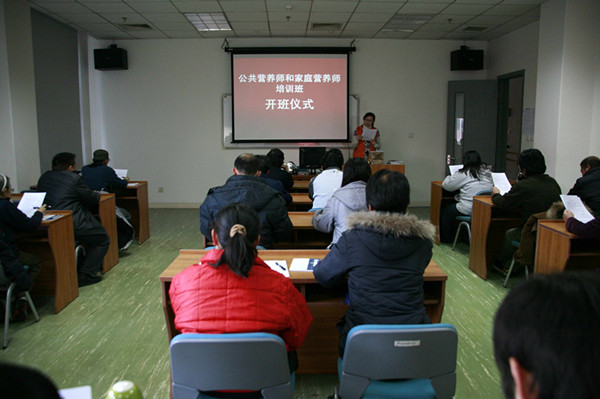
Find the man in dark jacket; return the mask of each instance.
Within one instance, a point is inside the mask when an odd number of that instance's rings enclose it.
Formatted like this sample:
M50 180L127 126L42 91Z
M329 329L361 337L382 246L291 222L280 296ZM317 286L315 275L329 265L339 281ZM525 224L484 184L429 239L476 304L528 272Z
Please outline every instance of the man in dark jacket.
M275 148L270 150L267 154L271 162L271 169L269 173L269 178L281 181L286 191L290 191L294 183L292 175L283 169L282 167L284 160L284 154L279 148Z
M84 166L81 171L81 174L84 181L90 189L98 191L114 192L126 188L129 180L127 177L122 179L118 177L115 171L108 164L110 160L108 151L103 149L99 149L93 152L93 160L92 164Z
M274 241L285 240L291 233L293 227L288 215L285 201L279 192L268 186L263 180L259 178L258 160L253 154L241 154L235 161L233 171L234 175L229 178L223 186L211 188L208 193L206 198L200 208L201 232L209 240L214 218L221 208L231 203L243 203L255 209L259 215L261 225L260 234L261 238L260 245L266 248L272 248Z
M518 160L520 171L520 178L507 193L501 195L497 187L492 187L492 201L494 205L501 209L519 212L522 219L520 227L506 230L503 246L497 260L498 266L503 268L511 258L516 249L510 242L515 241L520 241L524 224L531 215L548 210L553 203L560 200L561 188L553 178L545 174L546 168L544 155L537 149L527 149L520 153Z
M432 256L432 249L436 231L431 223L406 214L409 201L409 182L402 173L382 169L369 179L366 189L366 198L370 211L352 213L347 219L347 229L323 260L314 269L314 277L324 287L333 287L344 283L347 275L349 307L344 317L337 325L340 333L339 352L343 357L347 335L352 327L364 324L419 324L430 323L424 303L423 274Z
M590 156L581 161L580 166L582 177L578 179L572 189L567 193L570 195L578 195L584 203L591 209L595 216L600 216L600 158L594 156Z
M75 173L76 167L75 153L58 153L52 160L52 170L44 173L40 178L37 185L38 192L46 192L46 202L53 210L70 210L73 214L73 219L75 240L86 247L86 255L78 269L78 282L79 286L94 284L101 281L101 275L102 263L110 243L109 237L101 223L93 216L92 211L98 207L100 194L89 189L79 174Z

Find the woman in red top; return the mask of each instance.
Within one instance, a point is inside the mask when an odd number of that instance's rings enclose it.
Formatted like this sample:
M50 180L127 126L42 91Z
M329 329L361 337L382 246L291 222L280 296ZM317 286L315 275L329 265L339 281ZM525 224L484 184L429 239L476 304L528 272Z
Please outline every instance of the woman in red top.
M363 118L363 124L355 129L352 139L352 143L354 150L353 154L353 158L359 158L368 159L368 154L365 150L368 142L369 151L375 151L381 148L380 137L380 133L377 128L374 127L375 115L371 112L367 112ZM363 128L373 129L377 130L376 131L374 139L369 141L363 139Z
M260 239L259 233L260 225L257 213L247 205L238 203L226 206L216 216L211 236L217 248L210 251L196 264L185 269L174 277L169 292L175 317L175 328L183 333L206 333L217 334L224 333L265 332L278 335L285 341L288 352L294 352L302 344L312 321L312 316L303 297L288 278L273 270L257 256L256 246ZM292 372L297 365L295 353L290 353L290 366Z

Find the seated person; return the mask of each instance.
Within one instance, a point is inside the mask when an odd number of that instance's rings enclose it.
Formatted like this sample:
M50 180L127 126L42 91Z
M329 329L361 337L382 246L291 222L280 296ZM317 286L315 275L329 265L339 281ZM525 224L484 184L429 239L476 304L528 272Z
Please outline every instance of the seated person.
M23 398L34 399L61 399L55 384L44 374L30 367L14 364L4 363L0 363L0 391L5 399L19 399Z
M600 273L589 272L569 272L546 275L537 275L533 278L522 282L509 292L496 313L493 333L494 355L500 372L503 391L506 398L520 398L524 399L553 398L585 399L598 397L600 382L597 369L600 362L600 351L598 345L600 338Z
M574 218L573 213L569 210L565 210L563 214L563 219L565 222L567 231L571 232L571 233L584 238L600 238L600 216L586 223L584 223Z
M374 174L367 183L366 198L370 212L356 212L347 217L347 229L324 258L314 269L314 277L322 286L331 287L346 283L347 276L349 307L344 317L338 324L340 335L338 350L343 356L347 335L352 327L365 324L421 324L430 323L424 303L424 272L432 257L433 241L436 235L436 228L428 221L420 220L406 212L410 199L410 189L408 181L402 173L384 169Z
M256 247L259 241L260 222L256 211L245 204L233 203L222 208L215 217L211 237L217 248L210 251L196 264L185 269L173 278L169 292L175 317L175 328L183 333L217 333L267 332L278 335L285 341L288 352L294 352L302 344L312 321L312 317L304 298L288 278L273 270L258 257ZM295 370L297 361L291 356L291 371Z
M274 241L284 240L291 235L293 227L287 211L285 201L279 193L267 185L259 178L258 161L257 157L251 154L242 154L235 159L233 171L234 175L228 178L224 186L211 188L200 208L201 232L208 240L211 236L211 232L216 214L227 204L236 203L244 203L256 211L259 215L261 225L260 236L260 245L266 248L272 248Z
M17 257L20 263L28 266L28 277L33 281L39 273L42 261L37 255L18 250L15 240L15 233L34 231L40 226L43 216L46 210L46 203L36 211L31 218L24 214L11 200L12 187L9 177L0 173L0 232L2 230L3 240ZM31 288L31 281L29 281L26 287L21 286L20 288L23 292ZM12 280L18 276L9 274L8 277Z
M343 176L341 169L344 161L343 155L339 149L334 148L327 151L323 157L321 164L323 171L318 175L310 180L309 187L309 197L313 202L313 210L324 208L327 203L335 191L341 187Z
M106 150L99 149L94 151L92 164L84 166L81 171L82 178L89 188L96 191L114 192L126 188L129 180L128 176L123 179L119 178L113 169L107 165L110 161L109 154Z
M259 161L259 169L260 173L259 177L265 181L270 187L278 191L282 196L286 202L286 204L290 204L292 202L292 198L290 194L286 191L281 181L270 178L269 174L271 169L270 159L265 155L256 155Z
M284 157L284 153L280 149L274 148L267 153L267 157L269 157L271 164L271 169L268 176L272 179L281 181L286 191L290 191L294 183L292 175L283 169Z
M343 177L340 189L336 190L323 209L316 211L312 219L312 223L316 230L324 232L333 232L332 244L336 243L346 229L346 219L350 213L364 210L368 210L365 191L367 182L371 176L371 171L370 166L363 158L352 158L346 162L343 172Z
M492 201L494 205L501 209L520 212L521 218L521 226L506 231L503 246L496 262L498 267L504 268L511 258L516 249L510 241L521 241L523 226L530 216L537 213L546 211L556 201L560 201L561 188L553 178L545 174L546 168L544 156L538 149L528 149L521 152L518 158L520 172L518 181L512 187L510 191L501 196L498 187L492 187Z
M443 190L454 191L460 190L460 193L455 196L456 203L448 205L442 210L440 220L440 242L452 243L455 233L456 216L470 216L472 212L473 196L482 191L491 191L493 185L492 180L490 167L482 162L480 155L477 151L467 151L463 157L463 168L453 174L446 177L442 183Z
M37 187L38 192L46 192L46 203L55 210L72 210L75 240L85 246L86 252L84 259L78 267L78 283L80 287L100 282L102 278L101 274L103 259L109 247L110 239L100 221L95 218L92 212L97 210L100 199L100 193L90 190L76 170L76 156L72 153L65 152L55 155L52 161L52 170L44 173L38 180Z
M578 179L573 187L568 193L570 195L577 195L592 211L595 216L600 216L600 158L593 156L589 156L581 161L580 166L582 177Z

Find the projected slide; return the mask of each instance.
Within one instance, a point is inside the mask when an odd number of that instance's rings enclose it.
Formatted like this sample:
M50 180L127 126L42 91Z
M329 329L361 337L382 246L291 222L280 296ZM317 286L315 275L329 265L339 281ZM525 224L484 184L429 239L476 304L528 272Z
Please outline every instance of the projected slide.
M348 100L348 54L233 54L232 84L233 90L233 142L297 141L302 142L337 141L347 140Z

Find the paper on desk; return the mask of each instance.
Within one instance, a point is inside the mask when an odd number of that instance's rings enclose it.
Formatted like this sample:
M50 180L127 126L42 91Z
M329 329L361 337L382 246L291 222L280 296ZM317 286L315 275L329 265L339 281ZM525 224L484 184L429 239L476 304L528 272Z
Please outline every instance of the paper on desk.
M503 195L508 192L509 192L512 187L505 173L504 172L496 173L492 172L492 178L494 186L498 188L500 190L500 194Z
M139 184L137 183L129 183L128 182L127 187L132 188L130 187L135 187Z
M126 169L114 169L115 172L119 178L123 179L127 177L128 170Z
M363 126L362 133L362 139L366 141L370 141L374 140L377 130L378 129L367 128Z
M594 217L585 207L583 203L579 197L575 195L560 195L560 197L565 206L566 209L571 211L576 219L583 223L586 223L594 219Z
M59 396L63 399L92 399L92 390L91 386L79 386L81 387L68 388L59 390Z
M57 214L45 214L42 219L44 221L48 221L60 218L63 215Z
M314 270L314 268L320 261L320 259L316 258L294 258L290 267L291 272L292 271L310 271Z
M463 168L463 164L458 164L460 165L448 165L451 176L452 175L459 171L459 170Z
M269 260L264 262L273 270L289 278L290 276L286 261L284 260Z
M31 218L36 211L42 206L45 198L46 192L41 193L33 192L28 192L24 193L18 204L17 208L30 218Z

